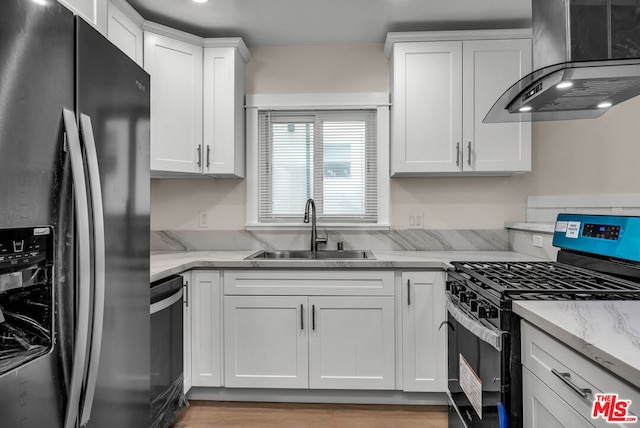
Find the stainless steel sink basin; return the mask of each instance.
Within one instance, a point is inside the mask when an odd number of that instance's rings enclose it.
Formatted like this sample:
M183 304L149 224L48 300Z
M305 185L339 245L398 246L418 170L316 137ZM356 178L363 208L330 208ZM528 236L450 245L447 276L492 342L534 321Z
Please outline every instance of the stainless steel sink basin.
M247 260L256 259L271 259L294 260L302 260L306 259L311 260L341 260L345 259L352 260L365 260L363 259L375 260L375 258L370 251L355 250L318 250L315 255L315 258L311 250L263 250L246 257Z

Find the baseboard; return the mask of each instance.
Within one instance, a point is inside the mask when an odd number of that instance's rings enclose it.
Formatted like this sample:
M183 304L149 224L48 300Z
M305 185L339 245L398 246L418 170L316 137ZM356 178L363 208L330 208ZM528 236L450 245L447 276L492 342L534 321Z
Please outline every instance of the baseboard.
M220 401L284 402L307 403L356 404L403 405L448 405L446 392L435 392L431 393L419 392L385 391L353 390L308 390L286 389L261 389L193 387L187 394L188 399L193 400Z

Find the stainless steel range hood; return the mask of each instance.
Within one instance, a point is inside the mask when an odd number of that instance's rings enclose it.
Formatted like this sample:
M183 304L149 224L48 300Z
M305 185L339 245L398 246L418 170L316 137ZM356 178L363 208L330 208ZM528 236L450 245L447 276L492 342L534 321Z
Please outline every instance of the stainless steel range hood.
M596 118L604 114L613 106L640 94L640 0L532 0L533 58L534 72L523 78L506 91L494 105L484 119L483 123L516 122Z

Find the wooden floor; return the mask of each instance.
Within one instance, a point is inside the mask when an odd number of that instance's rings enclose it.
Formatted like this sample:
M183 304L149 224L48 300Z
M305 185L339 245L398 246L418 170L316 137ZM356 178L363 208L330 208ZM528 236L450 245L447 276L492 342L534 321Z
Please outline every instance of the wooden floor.
M190 401L190 405L182 410L172 428L236 427L251 428L263 427L268 428L388 428L447 428L447 406L403 406L316 404L268 403L234 402Z

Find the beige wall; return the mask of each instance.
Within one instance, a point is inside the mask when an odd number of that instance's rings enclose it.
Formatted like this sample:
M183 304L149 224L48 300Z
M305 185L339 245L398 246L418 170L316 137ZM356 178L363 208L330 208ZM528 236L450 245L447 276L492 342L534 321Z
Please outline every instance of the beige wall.
M424 213L425 228L448 229L471 228L502 228L505 221L524 221L527 195L622 193L640 193L640 96L614 108L600 119L582 121L542 122L533 124L532 147L532 172L524 175L504 177L401 178L391 180L391 220L393 229L407 229L409 215ZM252 49L253 57L247 68L247 93L388 92L388 63L382 52L382 45L359 46L276 47ZM198 179L194 180L152 180L152 229L198 229L199 211L207 212L210 229L243 229L245 219L245 184L243 180Z

